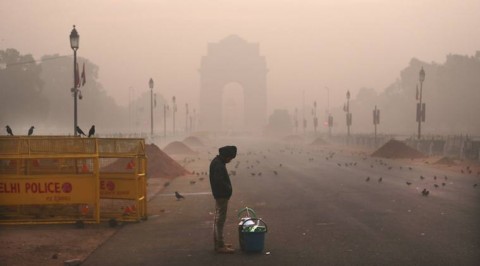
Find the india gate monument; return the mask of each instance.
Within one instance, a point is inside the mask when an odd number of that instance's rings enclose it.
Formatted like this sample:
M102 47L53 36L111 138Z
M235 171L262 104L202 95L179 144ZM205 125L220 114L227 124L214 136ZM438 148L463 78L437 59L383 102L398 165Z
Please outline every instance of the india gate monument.
M211 131L223 131L225 127L222 116L226 110L223 111L222 98L226 85L233 82L240 85L244 94L243 107L244 112L242 120L237 122L244 124L240 126L243 130L252 132L262 130L266 124L267 116L267 110L266 77L268 71L265 57L259 54L259 43L250 43L235 35L231 35L223 39L217 43L208 43L207 55L202 57L199 71L200 75L199 116L199 124L200 130Z

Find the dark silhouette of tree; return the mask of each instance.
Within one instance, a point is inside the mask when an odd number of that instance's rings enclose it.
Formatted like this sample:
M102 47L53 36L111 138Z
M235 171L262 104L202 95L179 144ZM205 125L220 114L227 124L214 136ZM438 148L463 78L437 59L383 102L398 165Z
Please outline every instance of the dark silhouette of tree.
M41 70L41 66L36 63L31 55L21 55L16 49L8 49L4 50L0 50L0 83L0 121L8 122L13 128L17 128L21 126L28 127L36 122L43 120L46 116L48 111L49 105L47 98L42 93L43 83L40 77Z

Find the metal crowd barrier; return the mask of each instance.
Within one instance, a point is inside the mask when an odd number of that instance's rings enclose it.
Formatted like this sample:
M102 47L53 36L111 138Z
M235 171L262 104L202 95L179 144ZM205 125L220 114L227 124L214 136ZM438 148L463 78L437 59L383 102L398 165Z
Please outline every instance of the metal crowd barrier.
M24 136L16 137L2 136L0 140L0 224L73 223L81 224L86 223L98 223L104 219L127 221L136 221L147 218L146 179L147 160L145 154L145 144L143 139L127 139L85 138L61 136Z
M145 153L145 144L144 139L103 138L102 138L98 140L100 164L100 185L101 215L102 219L110 219L110 221L136 221L147 219L147 202L146 179L147 160Z
M35 223L96 223L100 222L99 203L99 170L98 149L96 139L65 137L0 137L0 224Z

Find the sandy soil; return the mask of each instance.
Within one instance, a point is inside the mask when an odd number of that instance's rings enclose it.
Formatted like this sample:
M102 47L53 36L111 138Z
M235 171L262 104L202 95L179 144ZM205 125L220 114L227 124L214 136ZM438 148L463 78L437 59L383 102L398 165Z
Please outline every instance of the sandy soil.
M88 256L97 247L117 231L119 227L115 228L111 228L104 224L88 225L83 229L78 229L73 225L26 225L2 226L0 230L0 265L64 265L64 261L74 259L78 259L82 260Z

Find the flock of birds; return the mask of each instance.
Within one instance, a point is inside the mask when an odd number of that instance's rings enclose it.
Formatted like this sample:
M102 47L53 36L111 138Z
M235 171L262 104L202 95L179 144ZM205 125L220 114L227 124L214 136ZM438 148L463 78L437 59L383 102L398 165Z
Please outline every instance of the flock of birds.
M88 136L89 138L95 135L95 125L92 125L89 131ZM14 136L14 135L13 131L9 125L6 126L6 131L9 136ZM76 132L81 136L87 136L79 126L76 127ZM31 126L28 131L28 136L29 136L33 135L35 126Z
M229 172L230 176L235 176L241 164L243 164L247 173L242 172L242 175L247 174L253 177L261 177L264 172L254 170L260 167L262 158L267 160L267 156L260 152L247 152L237 157L237 161L233 166L235 170L230 170ZM417 189L421 195L426 197L431 195L430 187L437 189L447 186L448 176L438 177L434 174L433 177L427 178L424 174L418 176ZM376 168L380 168L381 171L400 171L404 170L411 173L414 170L412 166L401 166L390 163L382 159L369 158L366 154L359 154L364 166L371 169ZM280 149L280 153L284 153L294 155L299 154L309 154L307 161L311 163L315 161L316 158L310 155L313 151L296 150L292 148ZM341 162L337 161L335 166L344 168L351 167L361 166L361 162L355 161ZM368 176L364 179L365 183L374 180L378 183L384 183L386 175L374 177ZM320 151L326 154L325 161L333 161L335 157L336 153L331 151ZM473 169L469 166L465 167L467 168L459 170L463 174L473 174ZM284 165L280 162L276 168L270 171L276 176L279 175L280 168ZM406 186L410 186L415 182L415 178L408 178L406 181L403 177ZM206 172L194 172L192 173L197 176L202 175L199 180L203 180L203 176L209 174ZM177 192L175 194L177 200L184 199L184 197ZM197 181L191 180L189 184L194 185ZM401 175L405 176L404 174L392 173L392 175ZM480 169L476 175L480 178ZM473 184L473 188L477 188L478 184ZM242 156L244 158L250 158L241 160Z

